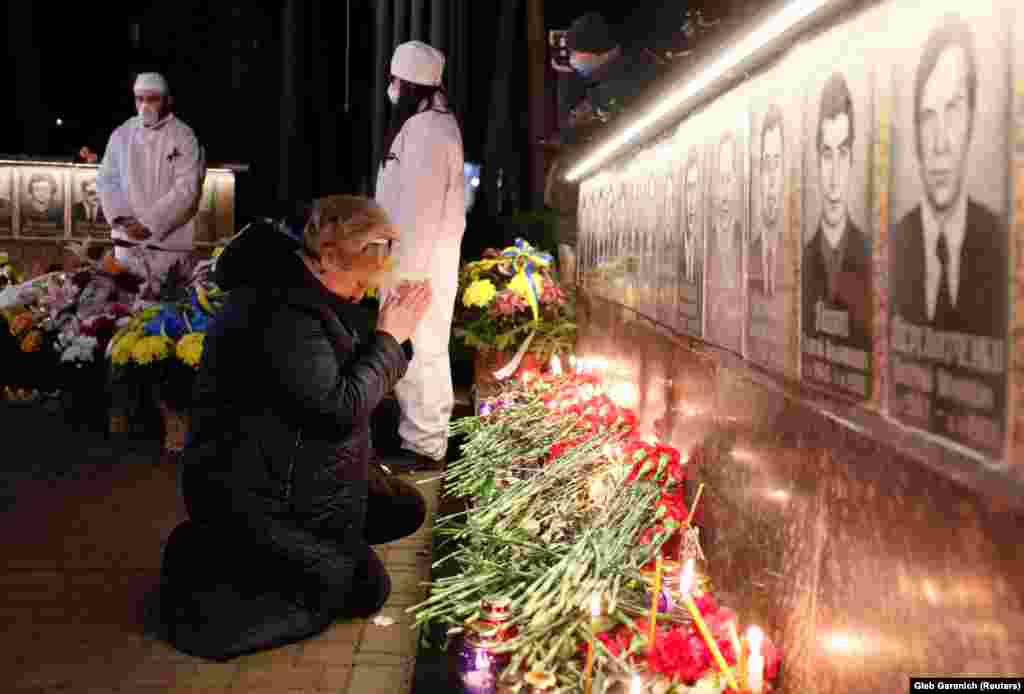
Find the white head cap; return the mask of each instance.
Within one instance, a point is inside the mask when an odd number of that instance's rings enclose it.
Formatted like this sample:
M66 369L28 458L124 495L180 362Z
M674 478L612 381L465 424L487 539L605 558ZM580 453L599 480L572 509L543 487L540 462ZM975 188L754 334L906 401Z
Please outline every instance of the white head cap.
M169 94L169 88L166 80L161 74L153 72L147 73L139 73L134 84L133 91L137 93L148 91L157 92L165 96Z
M445 64L445 57L443 53L429 45L420 41L409 41L396 47L390 67L391 74L405 81L426 86L440 86Z

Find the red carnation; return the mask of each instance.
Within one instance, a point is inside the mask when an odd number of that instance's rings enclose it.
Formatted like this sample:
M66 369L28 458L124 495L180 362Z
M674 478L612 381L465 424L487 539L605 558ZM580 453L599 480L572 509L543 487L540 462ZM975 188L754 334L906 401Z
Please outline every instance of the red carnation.
M685 501L684 495L680 492L670 494L664 492L657 505L657 509L663 509L665 514L664 520L667 521L671 520L681 525L685 523L689 513Z
M700 636L689 633L687 629L677 628L657 639L655 645L648 657L648 665L650 669L669 678L676 678L688 683L692 683L703 677L711 665L711 655Z

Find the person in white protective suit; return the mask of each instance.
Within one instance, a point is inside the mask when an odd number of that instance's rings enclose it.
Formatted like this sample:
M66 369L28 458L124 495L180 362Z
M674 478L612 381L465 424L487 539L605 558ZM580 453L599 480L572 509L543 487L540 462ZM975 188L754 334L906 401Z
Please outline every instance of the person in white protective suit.
M449 358L449 340L457 288L461 241L465 228L464 156L460 127L441 86L446 57L440 51L418 40L398 45L391 60L388 96L392 104L391 122L383 147L376 187L376 199L398 228L399 240L391 245L395 280L430 278L434 292L430 308L413 335L414 355L406 374L394 388L401 411L399 425L403 461L398 463L399 467L432 467L443 462L447 453L448 424L455 403Z
M171 113L173 102L166 79L158 73L143 73L138 75L133 88L137 114L115 129L110 138L97 176L96 185L104 212L113 227L112 238L138 246L115 245L115 257L120 263L158 287L174 263L188 260L194 245L195 220L205 173L204 152L191 128Z

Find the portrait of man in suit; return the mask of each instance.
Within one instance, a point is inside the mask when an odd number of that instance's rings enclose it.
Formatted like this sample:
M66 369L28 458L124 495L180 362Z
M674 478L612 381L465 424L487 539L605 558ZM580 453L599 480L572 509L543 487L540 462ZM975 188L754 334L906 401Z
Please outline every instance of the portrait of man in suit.
M760 154L755 166L759 177L759 193L758 208L760 233L750 242L749 273L761 281L751 284L767 297L775 296L777 289L777 260L782 250L783 202L785 175L783 117L780 108L773 104L767 109L760 130Z
M805 338L825 338L833 345L862 351L865 357L871 353L872 267L868 239L849 215L850 195L861 193L851 190L851 171L854 165L854 146L856 134L853 98L843 73L835 72L827 80L821 94L814 142L822 209L813 235L804 248L802 263L803 291L803 331Z
M983 131L977 124L999 106L992 80L981 82L975 30L960 16L948 13L931 26L912 73L908 70L906 108L907 146L894 161L894 182L903 185L908 212L895 219L891 231L891 412L908 423L995 455L1002 450L1005 434L1007 338L1009 319L1009 246L1006 220L973 194L990 194L1004 184L1007 169L996 162L982 169L982 186L970 191L968 172L973 148L981 148L987 162L1006 130L989 122ZM994 63L988 75L998 74L998 59L994 53L985 53Z
M694 284L698 283L703 259L699 251L702 242L703 228L701 190L701 172L699 150L695 145L689 149L684 169L682 198L683 204L682 226L683 230L683 275L687 283Z
M34 172L29 178L26 184L21 213L23 219L30 223L62 226L64 217L60 188L55 176L51 172Z
M920 202L900 220L894 232L893 251L900 268L891 277L893 309L907 323L931 326L937 330L996 338L1005 338L1008 320L1008 278L1007 241L1004 223L993 212L967 194L965 170L974 130L978 93L978 68L972 31L963 20L946 16L929 35L914 75L914 107L913 120L917 169L921 185Z
M101 208L96 186L95 177L81 179L79 183L82 198L72 206L72 218L76 225L80 224L97 227L102 227L107 224Z
M711 170L709 219L711 227L708 242L706 265L707 279L707 322L706 331L709 341L738 353L743 349L744 319L743 254L745 215L741 162L741 152L745 152L741 132L730 129L721 135L712 151L709 164Z
M736 137L732 131L727 131L719 141L715 161L715 172L712 180L713 206L711 217L715 244L714 261L717 265L718 273L716 286L732 290L739 288L741 267L740 231L735 196L735 189L738 179L736 168Z

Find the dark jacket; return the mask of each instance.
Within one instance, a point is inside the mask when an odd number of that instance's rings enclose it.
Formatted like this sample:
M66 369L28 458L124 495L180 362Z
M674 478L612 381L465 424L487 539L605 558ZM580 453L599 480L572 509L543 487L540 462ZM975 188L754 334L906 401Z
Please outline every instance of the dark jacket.
M850 219L846 229L845 248L835 280L836 284L830 297L828 273L822 251L824 233L820 226L809 244L804 248L803 265L803 334L810 337L821 337L815 327L816 304L820 301L829 309L847 311L849 315L850 335L845 339L830 337L833 342L866 352L870 356L872 345L872 320L871 315L872 281L871 253L865 235Z
M948 315L929 321L926 310L925 274L926 270L922 210L918 205L903 218L896 228L893 249L892 299L894 311L910 324L930 326L945 332L955 332L998 338L1005 337L1008 323L1008 253L1005 228L995 215L968 197L964 239L961 251L959 290L955 310Z
M259 530L262 518L271 516L344 544L362 542L368 464L371 456L370 414L406 371L412 347L400 345L391 335L367 331L365 312L356 305L340 300L325 289L295 254L296 243L267 223L249 229L228 246L217 262L216 283L231 293L226 306L214 320L207 336L196 385L191 438L185 456L184 497L194 520L245 522L250 530Z

